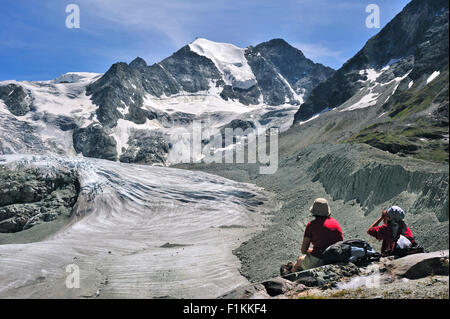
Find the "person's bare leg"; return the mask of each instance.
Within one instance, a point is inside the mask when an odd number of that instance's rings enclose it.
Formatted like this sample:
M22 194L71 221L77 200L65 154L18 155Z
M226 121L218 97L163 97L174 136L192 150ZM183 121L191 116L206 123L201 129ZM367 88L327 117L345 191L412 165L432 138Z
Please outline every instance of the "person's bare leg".
M298 272L304 269L302 267L302 262L305 257L305 255L302 256L298 257L298 259L296 263L292 268L292 272Z

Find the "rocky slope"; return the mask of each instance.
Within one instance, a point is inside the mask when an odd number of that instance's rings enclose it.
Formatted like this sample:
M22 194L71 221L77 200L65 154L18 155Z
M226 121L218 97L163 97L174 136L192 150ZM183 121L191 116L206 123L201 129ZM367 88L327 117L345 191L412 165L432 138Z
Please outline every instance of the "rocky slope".
M50 81L27 82L7 81L0 82L0 154L23 153L55 153L69 155L81 154L87 157L151 164L156 163L166 164L173 144L169 136L176 130L186 128L194 121L200 121L206 128L219 130L235 120L250 121L255 128L279 127L284 130L291 124L294 113L314 86L333 74L334 70L307 59L302 52L279 38L249 48L239 48L231 44L214 42L204 39L197 39L162 61L149 66L143 59L138 57L129 64L121 62L115 64L104 74L80 73L69 73ZM180 144L175 149L186 146Z
M424 1L416 0L411 2L355 55L330 77L312 90L309 97L296 113L294 123L302 126L306 121L325 116L324 127L320 135L327 135L322 139L365 143L392 153L399 153L440 162L448 160L448 37L448 1ZM335 110L330 114L320 113L331 109Z

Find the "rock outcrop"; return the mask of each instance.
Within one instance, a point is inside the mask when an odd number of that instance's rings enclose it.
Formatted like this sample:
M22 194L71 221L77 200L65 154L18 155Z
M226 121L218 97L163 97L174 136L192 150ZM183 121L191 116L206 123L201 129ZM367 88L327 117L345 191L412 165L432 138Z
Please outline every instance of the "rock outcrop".
M285 103L286 100L294 104L298 103L298 97L295 95L302 95L305 99L313 88L323 81L330 77L335 71L330 68L313 62L305 57L301 51L293 47L282 39L274 39L267 42L262 43L254 47L249 47L246 53L246 57L253 71L258 82L258 86L263 94L265 102L270 105L277 105Z
M166 162L166 158L171 146L169 142L166 141L169 139L162 134L154 133L150 131L140 130L135 130L130 136L128 142L128 147L119 158L121 162L126 163L152 164L157 163L163 164Z
M353 263L348 264L328 265L287 275L283 277L277 277L243 287L240 287L219 297L225 299L240 299L247 298L247 299L272 297L304 291L314 287L319 287L324 289L335 286L335 283L345 278L349 278L357 275L361 272Z
M74 148L77 153L81 153L87 157L92 157L111 160L115 161L117 158L116 142L113 137L109 136L106 132L104 128L99 125L93 124L85 128L76 128L73 133L73 144Z
M9 111L13 114L17 116L22 116L27 114L31 110L32 98L25 91L22 86L17 85L13 84L9 84L5 86L0 86L0 99L4 101Z
M442 275L449 276L449 250L439 251L427 253L416 254L393 260L387 263L386 267L393 275L411 279L416 279L432 275Z
M18 232L29 228L41 222L46 222L54 220L61 215L70 216L73 207L77 199L80 188L76 173L74 171L61 169L62 170L50 172L43 169L28 167L9 168L8 166L0 165L0 232Z

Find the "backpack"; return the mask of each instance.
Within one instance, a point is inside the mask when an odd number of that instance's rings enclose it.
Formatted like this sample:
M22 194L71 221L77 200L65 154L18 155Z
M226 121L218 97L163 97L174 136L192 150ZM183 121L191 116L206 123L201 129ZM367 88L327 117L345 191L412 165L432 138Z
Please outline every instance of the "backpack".
M413 244L410 239L402 235L400 235L397 241L395 241L393 250L392 251L392 255L396 256L397 257L402 257L413 254L419 253L423 253L425 252L422 246L418 245L413 238Z
M342 241L338 242L330 246L324 251L322 255L322 259L325 264L344 263L351 262L358 266L370 263L370 262L380 260L381 254L376 252L366 241L357 239L350 239L352 240Z

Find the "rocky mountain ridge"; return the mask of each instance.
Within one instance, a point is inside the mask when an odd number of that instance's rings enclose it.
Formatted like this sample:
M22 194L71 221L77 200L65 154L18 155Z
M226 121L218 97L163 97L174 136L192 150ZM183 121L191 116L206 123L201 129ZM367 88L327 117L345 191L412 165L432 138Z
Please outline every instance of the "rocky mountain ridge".
M129 63L121 62L113 64L105 74L81 73L68 73L52 81L30 82L0 81L0 121L7 130L1 131L0 154L50 152L69 155L80 154L91 157L149 164L156 163L166 163L172 145L168 137L174 129L186 127L196 120L219 130L235 120L251 121L254 128L279 127L284 130L289 126L295 111L314 86L324 80L334 72L331 68L313 62L305 57L302 52L279 38L246 48L239 48L231 44L215 42L199 38L160 62L149 66L140 56ZM25 137L21 133L24 128L28 132Z

